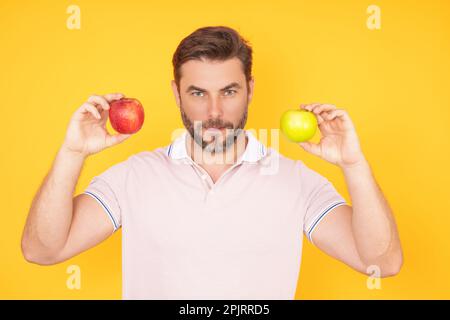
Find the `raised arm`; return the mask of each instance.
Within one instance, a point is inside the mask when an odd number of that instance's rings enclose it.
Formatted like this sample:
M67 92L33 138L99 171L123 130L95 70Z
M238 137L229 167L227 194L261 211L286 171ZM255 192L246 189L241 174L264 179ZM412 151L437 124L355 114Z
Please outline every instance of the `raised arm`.
M106 129L106 123L109 111L109 102L122 98L123 94L109 94L104 96L91 96L88 101L75 111L69 123L64 141L55 158L51 168L37 192L32 202L23 232L21 245L23 254L27 261L42 265L49 265L58 263L68 259L98 244L112 234L113 228L111 222L99 204L90 196L83 194L74 197L74 191L85 160L89 156L125 140L129 135L116 134L111 136Z

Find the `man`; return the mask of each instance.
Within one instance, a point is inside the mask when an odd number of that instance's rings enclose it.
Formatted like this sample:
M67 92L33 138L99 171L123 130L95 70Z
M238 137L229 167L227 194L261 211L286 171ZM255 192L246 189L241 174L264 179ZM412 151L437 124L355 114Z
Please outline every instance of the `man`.
M322 136L319 144L301 143L305 150L343 169L352 203L350 207L327 179L309 168L302 161L289 159L259 142L250 131L244 130L248 109L254 90L251 47L235 30L225 27L205 27L197 30L181 41L173 57L174 75L172 87L186 131L168 146L138 153L113 166L92 180L85 192L73 197L73 192L86 157L125 140L129 135L109 135L105 129L110 101L124 97L120 94L92 96L74 114L69 124L65 139L48 174L33 201L23 235L22 244L23 254L28 261L43 265L55 264L66 260L98 244L121 227L123 243L123 299L293 299L295 294L302 251L302 232L321 250L360 272L367 273L369 265L379 268L382 277L398 274L402 264L402 251L393 215L374 179L369 165L360 148L356 132L347 112L327 104L312 104L300 106L316 114ZM262 170L276 162L276 171Z

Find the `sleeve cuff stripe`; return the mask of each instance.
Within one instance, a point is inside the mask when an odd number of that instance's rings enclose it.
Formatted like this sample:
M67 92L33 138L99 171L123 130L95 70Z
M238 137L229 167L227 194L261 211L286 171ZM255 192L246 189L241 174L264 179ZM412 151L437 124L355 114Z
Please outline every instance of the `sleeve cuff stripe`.
M170 144L170 145L167 152L167 156L170 156L172 147L173 144Z
M339 203L335 203L328 207L317 219L312 225L309 230L307 234L309 240L312 241L312 237L311 239L312 233L322 219L334 208L341 205L345 205L347 203L345 202L337 202Z
M95 199L104 209L107 213L113 224L114 230L115 232L118 228L118 226L111 212L104 202L102 201L100 197L93 193L88 191L85 191L84 193L89 195Z

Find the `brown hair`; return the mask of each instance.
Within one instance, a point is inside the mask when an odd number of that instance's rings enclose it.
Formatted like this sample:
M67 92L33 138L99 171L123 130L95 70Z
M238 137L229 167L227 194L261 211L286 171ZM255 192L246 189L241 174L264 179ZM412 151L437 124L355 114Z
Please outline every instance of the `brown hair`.
M223 26L210 26L198 29L182 40L178 46L173 56L172 62L174 70L174 78L179 90L179 86L181 75L180 71L182 64L190 60L202 60L202 58L213 61L216 60L223 61L237 57L242 63L247 82L247 86L251 78L252 60L252 49L248 42L240 36L238 32L231 28Z

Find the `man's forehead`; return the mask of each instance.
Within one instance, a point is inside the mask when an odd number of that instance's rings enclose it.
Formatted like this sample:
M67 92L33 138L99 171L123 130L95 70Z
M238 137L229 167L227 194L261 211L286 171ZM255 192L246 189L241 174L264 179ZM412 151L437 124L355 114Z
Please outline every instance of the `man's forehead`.
M219 90L232 83L237 83L242 87L245 82L245 75L243 70L241 61L236 58L223 61L197 60L191 60L185 63L181 67L181 74L180 85L182 88L186 88L191 85L210 90Z

